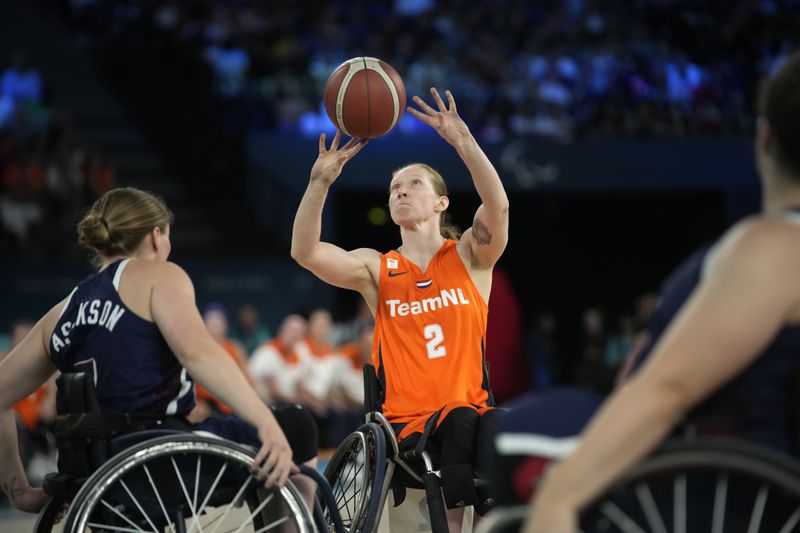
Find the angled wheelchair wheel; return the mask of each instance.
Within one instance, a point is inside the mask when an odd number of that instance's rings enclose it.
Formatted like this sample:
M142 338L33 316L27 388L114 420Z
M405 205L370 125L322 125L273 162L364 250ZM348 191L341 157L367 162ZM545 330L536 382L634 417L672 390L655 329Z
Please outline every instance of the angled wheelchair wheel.
M280 489L268 491L250 473L254 452L249 449L224 440L187 434L163 437L143 442L116 455L97 470L86 482L74 498L65 518L64 531L107 531L112 532L167 531L179 533L199 531L204 532L283 532L312 533L313 525L301 496L290 482Z
M34 528L34 533L49 533L62 531L61 525L56 523L62 510L66 508L68 502L66 498L51 497L39 513Z
M581 519L581 530L586 533L595 532L700 532L719 533L768 531L778 533L797 531L800 523L800 464L788 457L762 447L740 442L697 441L668 444L635 468L618 484L583 513Z
M337 449L327 466L324 474L330 485L335 504L338 508L345 530L349 532L371 532L375 529L380 510L382 489L386 468L386 444L384 431L376 424L368 422L346 437ZM326 518L329 531L334 531L333 524L328 509L323 505L323 514Z

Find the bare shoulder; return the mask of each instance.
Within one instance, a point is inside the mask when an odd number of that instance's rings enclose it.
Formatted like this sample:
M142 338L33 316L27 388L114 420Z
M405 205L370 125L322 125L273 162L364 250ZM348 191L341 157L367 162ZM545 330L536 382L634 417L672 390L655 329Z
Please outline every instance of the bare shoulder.
M350 251L351 254L366 261L373 260L377 261L380 257L380 252L374 249L370 248L358 248Z
M170 261L140 260L132 263L132 273L145 279L152 280L153 284L165 282L182 284L187 282L191 284L191 280L185 270L177 264Z
M785 253L789 255L800 255L800 249L797 245L800 241L800 220L794 222L783 217L771 216L756 216L746 218L731 228L724 237L722 245L730 247L743 253L752 249L763 252L773 249L775 253Z
M369 270L373 277L377 277L380 261L381 253L377 250L370 248L358 248L347 252L362 262Z
M800 224L780 217L754 216L739 222L728 231L714 250L710 266L712 270L733 262L755 273L762 273L766 275L779 275L784 272L795 271L800 267Z

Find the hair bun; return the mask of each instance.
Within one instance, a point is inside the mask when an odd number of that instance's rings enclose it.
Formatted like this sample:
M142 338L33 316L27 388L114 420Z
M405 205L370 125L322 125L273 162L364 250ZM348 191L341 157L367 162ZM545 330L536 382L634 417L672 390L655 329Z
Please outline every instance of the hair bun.
M78 226L79 242L96 250L104 251L110 245L110 230L107 221L100 216L93 214L89 214L82 220Z

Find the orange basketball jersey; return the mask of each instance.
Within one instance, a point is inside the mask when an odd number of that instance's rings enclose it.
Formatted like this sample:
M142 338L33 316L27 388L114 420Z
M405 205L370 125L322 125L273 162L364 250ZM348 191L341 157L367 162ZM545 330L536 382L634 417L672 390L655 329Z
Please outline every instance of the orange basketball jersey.
M417 431L422 431L428 418L442 408L443 414L455 407L466 406L482 411L494 404L484 366L484 346L488 309L472 280L456 249L457 241L447 240L433 257L426 271L422 272L417 265L395 251L381 255L378 307L376 311L372 358L379 379L385 392L381 407L389 422L406 425L398 436L400 440Z

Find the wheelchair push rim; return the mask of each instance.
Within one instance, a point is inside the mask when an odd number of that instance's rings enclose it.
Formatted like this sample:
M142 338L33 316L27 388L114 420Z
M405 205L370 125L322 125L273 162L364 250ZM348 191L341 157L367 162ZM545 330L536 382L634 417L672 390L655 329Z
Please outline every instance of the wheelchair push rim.
M370 532L375 528L380 512L381 497L386 466L386 444L383 430L374 423L368 423L346 437L338 448L325 469L325 477L329 482L335 503L340 513L345 530L349 532ZM330 520L328 520L329 531L333 531ZM322 512L327 516L326 509Z

